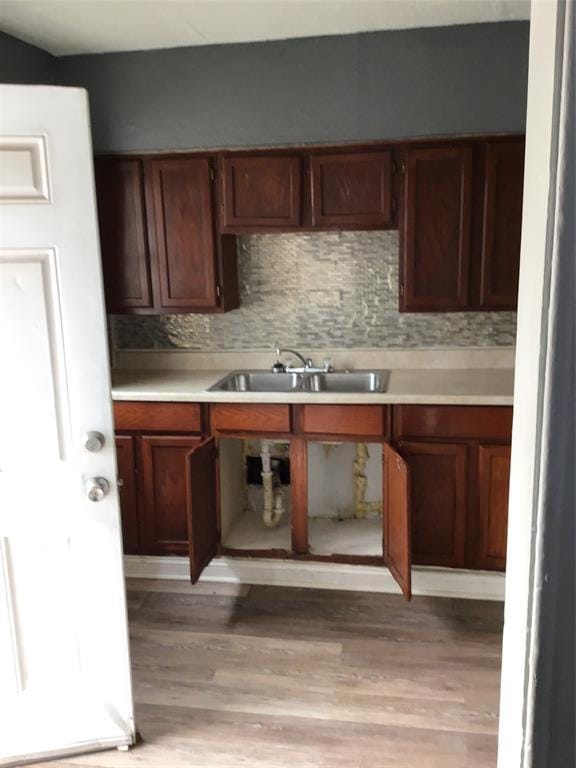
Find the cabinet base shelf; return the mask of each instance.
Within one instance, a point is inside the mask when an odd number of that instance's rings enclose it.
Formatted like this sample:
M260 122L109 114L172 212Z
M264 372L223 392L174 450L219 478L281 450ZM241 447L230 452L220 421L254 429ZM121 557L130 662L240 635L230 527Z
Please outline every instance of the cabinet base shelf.
M380 566L359 565L301 560L278 560L263 558L217 557L205 568L200 580L204 582L218 582L259 585L375 592L400 594L399 588L389 572ZM412 568L413 594L417 596L440 597L504 601L505 577L503 573L417 566ZM184 557L158 557L125 555L124 560L126 578L190 580L188 559Z

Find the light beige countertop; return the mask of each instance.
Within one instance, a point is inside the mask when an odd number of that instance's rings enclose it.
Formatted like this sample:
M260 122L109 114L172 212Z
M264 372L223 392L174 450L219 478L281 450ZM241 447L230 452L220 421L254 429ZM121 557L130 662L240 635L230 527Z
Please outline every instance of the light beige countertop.
M387 392L370 394L319 393L309 392L287 393L237 392L209 392L209 388L231 370L158 369L120 369L112 371L112 396L116 401L214 402L347 404L377 403L447 405L513 405L513 368L464 368L460 369L420 368L391 368Z

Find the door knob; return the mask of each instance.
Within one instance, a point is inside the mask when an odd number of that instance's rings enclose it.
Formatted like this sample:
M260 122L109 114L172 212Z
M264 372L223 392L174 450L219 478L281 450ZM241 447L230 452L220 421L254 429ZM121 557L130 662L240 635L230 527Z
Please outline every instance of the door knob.
M84 449L89 452L99 452L103 447L105 443L105 438L100 432L96 431L90 431L84 435L82 440Z
M89 500L95 502L101 501L107 494L110 487L109 483L105 478L99 477L90 478L85 482L86 493Z

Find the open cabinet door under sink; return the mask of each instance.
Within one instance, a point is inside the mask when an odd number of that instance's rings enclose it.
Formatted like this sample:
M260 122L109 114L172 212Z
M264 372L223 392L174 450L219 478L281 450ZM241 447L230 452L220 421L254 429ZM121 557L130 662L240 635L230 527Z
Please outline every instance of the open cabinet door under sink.
M214 438L210 438L198 444L187 455L188 535L189 541L190 577L193 584L197 582L203 570L217 553L218 541L217 491L216 478L216 447Z
M188 530L191 582L196 583L204 569L218 552L219 544L219 520L218 507L219 499L217 473L217 451L215 438L210 438L199 443L187 453L187 492ZM411 535L409 469L403 458L387 443L382 442L383 471L382 476L383 491L382 518L383 559L407 600L411 600ZM307 488L307 473L299 466L292 466L292 482ZM307 519L307 492L304 496L304 519ZM305 550L311 559L317 559L308 552L308 542ZM296 511L293 503L292 514Z
M409 490L410 484L409 467L402 457L388 444L384 442L383 449L383 544L384 558L390 571L400 587L406 599L410 600L412 596L411 585L411 523Z

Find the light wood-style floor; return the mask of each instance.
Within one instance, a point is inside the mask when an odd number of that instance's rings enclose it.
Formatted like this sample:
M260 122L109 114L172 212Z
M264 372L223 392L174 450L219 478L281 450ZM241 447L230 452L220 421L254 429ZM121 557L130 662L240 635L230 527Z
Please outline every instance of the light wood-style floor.
M497 718L502 620L502 604L442 599L417 598L407 605L400 596L268 587L238 588L228 585L133 581L128 584L137 724L143 742L127 753L111 751L54 762L44 765L102 768L450 768L494 768L496 762Z

